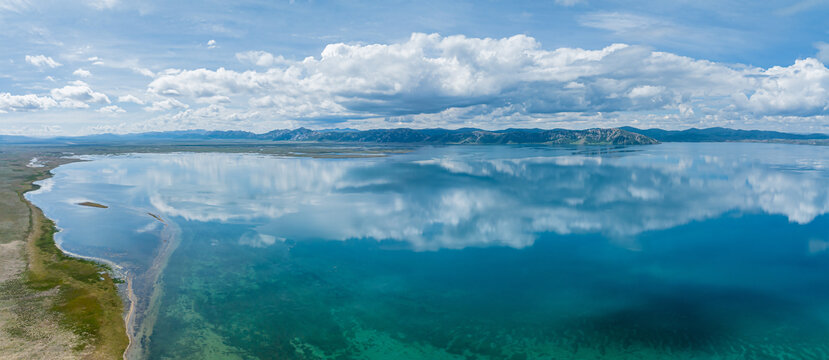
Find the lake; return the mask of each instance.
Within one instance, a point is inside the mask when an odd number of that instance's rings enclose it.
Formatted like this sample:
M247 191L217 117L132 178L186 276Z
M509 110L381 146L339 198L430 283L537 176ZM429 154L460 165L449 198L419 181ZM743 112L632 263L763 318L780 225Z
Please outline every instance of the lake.
M83 157L86 161L60 166L27 197L59 225L56 241L68 252L115 262L130 278L137 296L135 340L129 355L136 358L311 359L452 359L828 358L829 348L829 151L822 146L740 143L669 143L660 145L617 147L477 146L419 147L410 152L375 158L315 158L223 153L137 154ZM83 201L105 204L108 208L80 206Z

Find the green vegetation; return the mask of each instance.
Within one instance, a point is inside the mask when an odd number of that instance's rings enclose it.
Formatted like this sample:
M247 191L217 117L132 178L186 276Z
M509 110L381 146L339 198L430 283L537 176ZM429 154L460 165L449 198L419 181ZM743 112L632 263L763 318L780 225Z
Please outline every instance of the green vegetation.
M37 218L31 223L40 228L31 230L28 251L29 268L27 274L28 285L34 289L43 291L55 288L59 289L54 309L64 315L63 323L85 341L78 345L77 351L88 345L95 346L94 357L104 359L120 358L128 343L122 317L123 305L114 283L105 266L91 261L69 257L56 247L53 237L56 230L52 221L44 218L39 209L33 208L32 217Z
M22 194L38 187L31 182L50 176L49 171L53 167L73 160L61 159L58 154L22 148L1 147L0 152L0 217L0 245L13 250L0 254L0 268L5 269L0 279L0 355L22 358L66 358L121 359L128 343L123 317L124 306L115 286L117 281L110 276L111 268L107 265L67 256L54 244L55 227L52 221L46 219L40 210L28 202ZM34 155L42 159L50 165L41 169L24 166ZM16 250L8 247L20 243Z

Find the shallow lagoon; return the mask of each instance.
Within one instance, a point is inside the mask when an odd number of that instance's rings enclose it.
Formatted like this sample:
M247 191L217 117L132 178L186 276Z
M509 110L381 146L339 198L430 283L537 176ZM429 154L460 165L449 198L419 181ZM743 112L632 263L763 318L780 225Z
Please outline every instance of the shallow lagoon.
M616 147L449 146L420 148L410 153L370 159L313 159L244 154L144 154L93 157L57 168L41 190L26 195L63 229L57 239L66 251L115 261L135 277L140 298L139 345L131 355L152 358L490 358L494 359L573 358L826 358L829 354L829 153L825 147L769 144L719 143ZM108 210L77 206L83 200L109 205Z

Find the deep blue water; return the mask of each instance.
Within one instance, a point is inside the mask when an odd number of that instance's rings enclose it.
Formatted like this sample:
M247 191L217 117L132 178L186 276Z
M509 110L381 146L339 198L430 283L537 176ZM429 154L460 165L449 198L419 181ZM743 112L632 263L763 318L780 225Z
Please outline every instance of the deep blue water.
M423 147L410 153L370 159L322 159L277 157L253 154L190 153L99 156L59 167L41 190L27 196L63 229L58 238L65 250L115 261L139 278L154 264L166 264L157 281L147 278L137 291L144 301L154 295L157 306L142 306L142 348L134 354L149 358L388 359L490 358L495 359L668 358L829 358L829 152L825 147L770 144L706 143L621 147L543 147L479 146ZM108 205L108 210L76 205L86 199ZM157 213L168 225L148 216ZM165 225L173 237L161 236Z

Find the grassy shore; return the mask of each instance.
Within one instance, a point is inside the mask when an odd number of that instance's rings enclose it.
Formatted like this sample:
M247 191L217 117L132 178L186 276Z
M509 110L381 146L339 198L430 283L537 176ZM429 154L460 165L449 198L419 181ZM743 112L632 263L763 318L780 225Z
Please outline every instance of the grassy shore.
M4 358L56 358L121 359L128 342L123 319L123 303L106 265L67 256L56 247L54 241L55 225L40 210L25 199L24 193L35 188L32 182L50 176L49 170L70 160L60 158L58 154L46 154L25 149L3 148L0 158L0 204L3 210L0 219L0 241L6 254L2 256L4 273L0 280L0 339L0 355ZM45 167L27 167L29 161L34 155L40 159Z

